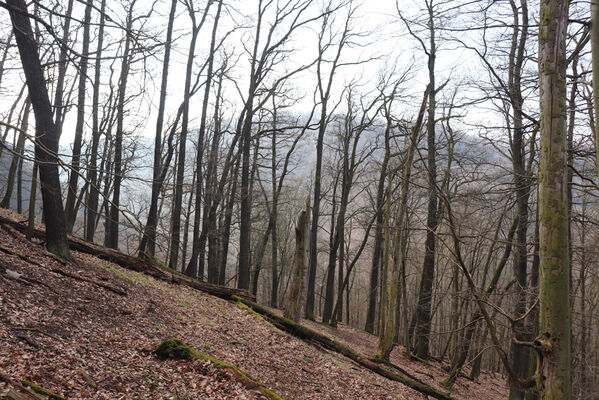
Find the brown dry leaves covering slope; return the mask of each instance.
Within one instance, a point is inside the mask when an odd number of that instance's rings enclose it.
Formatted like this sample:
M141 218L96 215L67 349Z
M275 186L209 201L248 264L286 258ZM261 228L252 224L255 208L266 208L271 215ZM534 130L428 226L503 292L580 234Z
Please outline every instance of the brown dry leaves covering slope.
M449 392L451 396L457 399L478 399L482 400L505 399L509 391L507 380L500 375L483 370L477 381L459 378ZM396 346L390 356L390 361L421 381L442 392L449 391L441 383L447 376L450 364L431 361L427 364L419 361L410 359L407 355L404 347ZM306 320L301 320L303 324L323 334L333 337L338 341L345 344L359 352L372 355L376 353L378 344L378 337L342 324L336 328Z
M200 351L235 365L287 399L422 399L426 397L396 382L392 382L359 366L346 358L309 344L279 331L266 322L233 304L186 287L166 283L84 254L73 253L78 263L66 265L47 255L39 245L28 242L18 233L0 226L0 246L25 256L27 260L0 251L0 271L8 269L22 275L18 281L0 273L0 371L16 381L25 379L71 399L263 399L256 390L245 386L230 372L218 369L205 361L159 361L151 351L169 337L179 337ZM486 396L476 389L477 383L468 382L465 391L456 391L456 398L504 398L507 391ZM106 286L127 291L127 296L119 295ZM0 382L0 399L7 385ZM394 363L402 361L394 354Z

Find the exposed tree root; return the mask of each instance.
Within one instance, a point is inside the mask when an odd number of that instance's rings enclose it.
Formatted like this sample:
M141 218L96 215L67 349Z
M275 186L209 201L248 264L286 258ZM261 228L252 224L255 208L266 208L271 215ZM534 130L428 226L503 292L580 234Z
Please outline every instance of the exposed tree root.
M349 358L360 365L390 380L399 382L419 392L437 399L444 400L452 400L452 397L448 394L441 392L430 386L407 377L396 374L384 368L379 364L355 351L347 346L333 340L329 337L274 313L267 309L249 300L237 296L233 296L233 300L238 304L249 311L258 315L276 327L297 337L303 340L316 343L327 349L338 353Z
M263 395L272 400L284 400L281 396L269 389L262 383L253 377L233 365L202 353L191 347L179 339L172 338L159 345L154 352L159 358L164 359L172 358L173 359L199 359L211 362L216 368L231 370L246 387L259 390Z

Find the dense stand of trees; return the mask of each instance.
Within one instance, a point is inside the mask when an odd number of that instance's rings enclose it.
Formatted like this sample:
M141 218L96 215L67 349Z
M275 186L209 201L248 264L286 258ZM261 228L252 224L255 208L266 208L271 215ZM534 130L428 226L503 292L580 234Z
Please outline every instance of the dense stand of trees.
M251 290L259 302L283 309L295 321L302 316L335 326L341 321L380 336L377 358L387 360L396 344L404 345L417 360L442 359L451 364L444 384L451 386L462 373L476 379L483 368L504 374L510 383L510 398L592 398L599 394L599 272L596 245L599 232L596 120L599 53L598 5L557 0L448 1L432 0L392 4L379 14L369 14L369 5L353 0L257 0L243 4L221 0L199 0L143 2L136 0L64 0L50 4L40 1L0 0L7 17L0 25L0 205L47 224L47 250L68 259L67 233L154 261L211 283Z

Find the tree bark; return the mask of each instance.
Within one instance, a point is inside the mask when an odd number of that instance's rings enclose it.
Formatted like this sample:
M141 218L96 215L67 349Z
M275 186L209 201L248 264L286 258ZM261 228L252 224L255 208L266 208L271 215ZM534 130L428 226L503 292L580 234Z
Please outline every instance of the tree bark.
M540 271L539 290L539 308L540 334L535 342L539 348L538 389L542 399L571 399L571 331L570 288L568 250L566 179L566 142L567 138L566 123L566 40L569 2L565 0L549 0L541 3L540 8L539 45L539 61L541 128L539 178L540 183L539 196Z

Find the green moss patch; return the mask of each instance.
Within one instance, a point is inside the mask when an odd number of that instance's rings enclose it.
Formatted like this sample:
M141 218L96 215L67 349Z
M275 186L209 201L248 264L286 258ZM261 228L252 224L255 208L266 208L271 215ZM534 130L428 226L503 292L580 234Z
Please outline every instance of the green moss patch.
M154 352L158 358L165 360L166 359L193 360L198 359L211 362L217 368L231 370L243 382L245 386L254 389L258 389L263 395L272 400L284 400L281 396L267 388L266 386L256 379L233 365L213 357L200 352L187 344L178 338L172 338L165 341L158 346Z
M46 397L51 400L68 400L65 396L61 396L41 387L30 381L24 380L20 382L23 386L31 388L34 392L41 395Z

